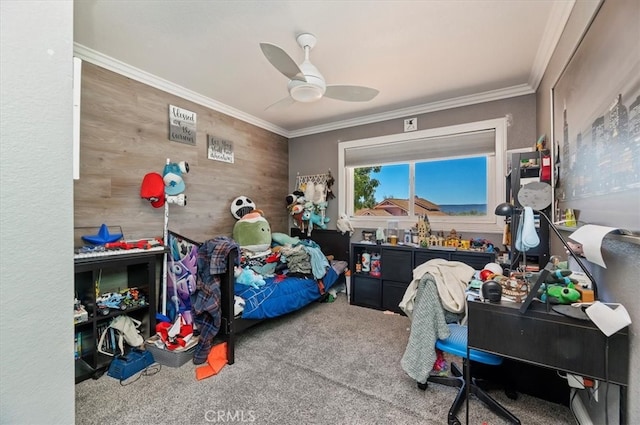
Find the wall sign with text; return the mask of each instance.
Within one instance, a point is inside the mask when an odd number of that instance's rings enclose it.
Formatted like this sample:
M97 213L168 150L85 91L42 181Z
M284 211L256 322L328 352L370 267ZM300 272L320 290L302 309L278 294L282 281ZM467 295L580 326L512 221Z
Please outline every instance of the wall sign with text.
M208 134L207 155L208 159L220 161L230 163L234 163L233 141L225 140Z
M197 113L171 105L169 105L169 140L196 146L196 125Z

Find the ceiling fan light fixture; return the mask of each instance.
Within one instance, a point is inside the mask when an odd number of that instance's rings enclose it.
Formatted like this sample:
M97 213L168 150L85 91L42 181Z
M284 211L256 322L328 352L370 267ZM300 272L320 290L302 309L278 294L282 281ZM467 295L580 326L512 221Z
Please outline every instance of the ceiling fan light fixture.
M321 88L307 83L303 83L301 84L297 84L289 89L289 93L293 99L297 102L301 102L306 103L314 102L322 99L323 92Z
M260 43L261 50L269 62L281 73L289 79L288 88L289 95L286 104L295 102L310 103L318 101L324 96L338 100L357 102L370 101L378 94L378 90L367 87L348 85L333 85L328 87L324 78L317 68L310 62L309 53L316 43L316 36L304 32L297 37L298 44L303 48L305 55L304 61L299 65L283 50L278 46L268 43ZM285 104L281 102L277 102L266 108L268 109L275 105Z

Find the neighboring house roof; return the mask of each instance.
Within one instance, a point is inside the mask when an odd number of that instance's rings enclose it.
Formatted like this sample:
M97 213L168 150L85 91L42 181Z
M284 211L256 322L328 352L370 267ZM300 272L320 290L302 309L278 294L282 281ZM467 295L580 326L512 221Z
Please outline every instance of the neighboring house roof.
M355 216L393 216L389 212L383 209L373 209L368 208L364 209L358 210L355 212Z
M393 216L408 215L409 207L409 199L386 198L371 208L356 211L355 216ZM439 206L423 198L415 196L414 200L415 206L414 211L416 215L425 215L429 216L433 215L440 216L446 216L447 214L441 211ZM393 214L393 210L399 210L404 212L404 214Z

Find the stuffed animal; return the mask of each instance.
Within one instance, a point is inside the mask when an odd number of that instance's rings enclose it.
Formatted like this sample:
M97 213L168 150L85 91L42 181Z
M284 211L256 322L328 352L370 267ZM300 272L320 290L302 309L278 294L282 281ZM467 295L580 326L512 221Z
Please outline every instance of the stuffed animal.
M574 288L573 284L570 284L566 286L562 285L547 285L547 287L544 291L541 296L541 300L545 303L548 296L550 304L570 304L576 302L580 299L580 292Z
M349 220L348 216L346 214L342 214L336 223L337 228L343 235L347 233L348 232L350 237L354 234L354 229L352 225Z
M289 212L294 219L294 223L300 230L304 232L305 226L302 216L304 210L304 206L306 202L304 192L297 190L292 193L288 195L285 200Z
M317 183L314 187L313 199L312 200L315 205L319 205L322 203L326 201L325 186L325 185L321 183Z
M266 284L266 282L262 276L254 271L248 268L243 268L235 265L234 271L234 275L237 283L253 287L253 288L258 289Z
M327 224L330 220L331 219L327 217L323 218L318 214L313 212L312 211L310 219L310 223L314 224L320 228L322 229L326 229L327 227L326 222Z
M272 239L274 243L281 246L286 245L294 246L300 243L300 238L296 236L297 237L292 237L284 233L273 232L272 235Z
M245 215L251 212L256 209L256 205L251 199L243 195L238 197L233 200L230 207L231 213L237 220L241 219Z
M304 206L299 204L295 204L290 210L290 212L294 220L294 222L299 229L303 232L304 232L305 228L305 222L303 218L304 208Z
M332 187L335 182L335 180L329 171L328 176L326 183L326 189L327 187L326 199L329 200L336 198L332 191Z
M292 208L294 205L298 204L302 205L306 202L304 192L300 191L301 190L297 190L286 196L285 200L288 208Z
M255 211L245 215L235 223L233 230L233 238L241 248L254 252L261 252L270 249L272 238L271 229L267 220L258 212Z
M550 284L560 284L567 285L571 284L575 285L578 284L578 281L570 277L573 271L566 269L557 269L550 273L545 280L545 283Z
M315 192L315 185L311 182L307 182L309 183L304 184L304 187L301 186L301 190L303 190L304 194L304 196L307 202L313 202L313 200Z

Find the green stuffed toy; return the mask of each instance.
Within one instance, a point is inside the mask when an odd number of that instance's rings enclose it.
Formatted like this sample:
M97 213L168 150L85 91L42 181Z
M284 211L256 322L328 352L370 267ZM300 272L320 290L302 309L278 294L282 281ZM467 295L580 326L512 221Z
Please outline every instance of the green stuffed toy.
M580 292L576 290L574 285L578 283L575 279L569 277L572 272L571 270L561 269L556 269L546 277L545 282L541 287L541 292L540 299L545 303L548 296L550 304L570 304L579 301L581 296Z
M254 211L245 215L235 223L233 230L233 238L241 248L254 252L260 252L269 250L272 240L272 235L270 226L267 220L258 212Z
M541 299L545 303L548 296L550 304L570 304L579 301L581 295L579 291L574 288L573 283L566 286L558 285L548 285L545 292L542 294Z

